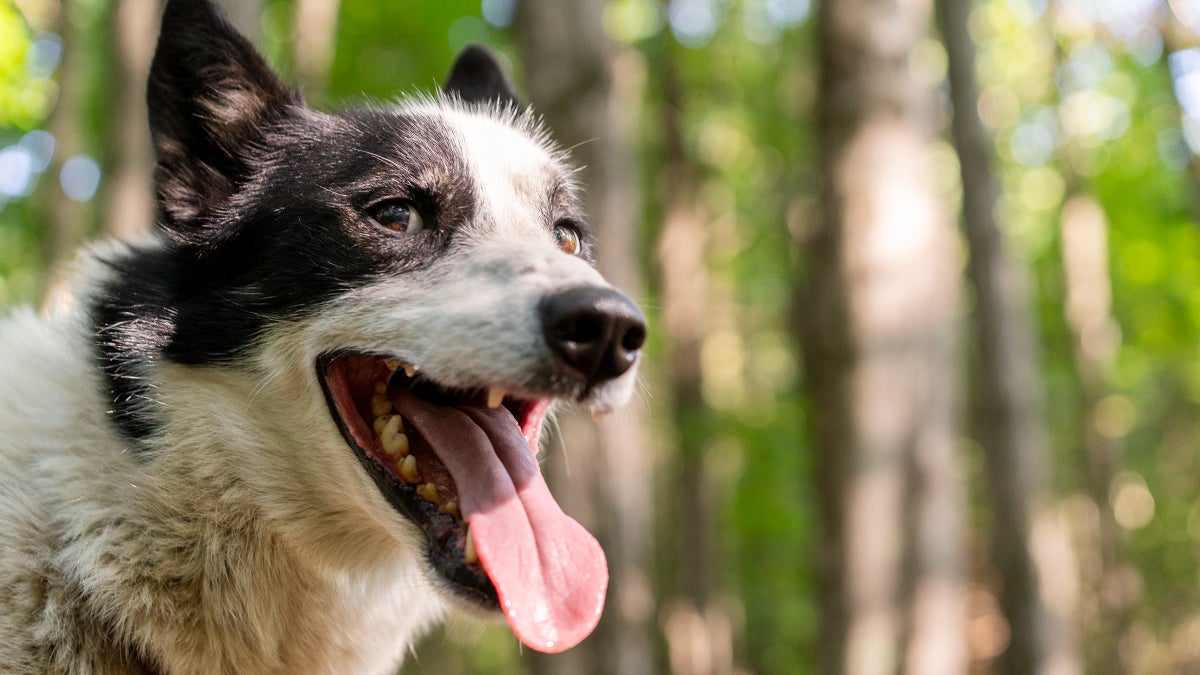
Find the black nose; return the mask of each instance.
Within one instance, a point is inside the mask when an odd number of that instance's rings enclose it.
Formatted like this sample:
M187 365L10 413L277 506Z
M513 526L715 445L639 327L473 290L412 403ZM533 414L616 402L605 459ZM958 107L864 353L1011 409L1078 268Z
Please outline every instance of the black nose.
M544 334L548 345L567 365L583 374L590 387L615 378L624 373L633 365L646 337L645 320L637 305L624 294L609 288L583 286L556 293L543 299L539 307Z

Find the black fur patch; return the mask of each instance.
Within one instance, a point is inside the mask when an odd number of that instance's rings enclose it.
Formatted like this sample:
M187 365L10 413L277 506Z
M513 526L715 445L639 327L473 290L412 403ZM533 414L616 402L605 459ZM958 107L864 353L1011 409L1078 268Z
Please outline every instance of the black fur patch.
M136 249L108 261L114 272L113 280L98 294L93 314L101 364L108 378L115 422L129 438L144 438L155 429L152 383L145 379L147 368L162 357L189 366L237 362L270 325L300 318L341 294L379 279L425 267L454 242L454 229L474 218L476 189L455 140L436 118L367 110L334 117L312 113L281 124L264 136L272 146L248 162L255 172L212 218L206 229L211 237L195 241L167 238L162 248ZM366 214L374 203L397 199L412 201L431 227L409 236L382 229Z

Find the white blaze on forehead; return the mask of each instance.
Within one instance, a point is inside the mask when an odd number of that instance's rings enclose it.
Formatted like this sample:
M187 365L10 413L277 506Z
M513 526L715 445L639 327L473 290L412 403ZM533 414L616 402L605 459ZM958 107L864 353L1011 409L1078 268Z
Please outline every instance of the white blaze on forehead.
M451 127L460 134L463 152L478 187L483 222L476 224L494 227L500 231L526 237L530 236L549 237L548 223L543 222L552 192L556 183L563 179L565 169L538 137L484 112L457 110L447 118Z

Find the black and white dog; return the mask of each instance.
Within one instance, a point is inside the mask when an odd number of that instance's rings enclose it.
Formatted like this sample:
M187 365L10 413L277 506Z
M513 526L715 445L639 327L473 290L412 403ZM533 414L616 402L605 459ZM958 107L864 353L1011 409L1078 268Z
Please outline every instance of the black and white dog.
M534 117L520 109L501 70L487 51L471 47L458 59L441 94L332 114L310 111L207 0L169 1L148 87L161 231L136 245L107 244L82 256L70 300L45 317L21 310L0 324L0 669L6 673L393 673L420 633L455 606L506 618L519 640L534 649L557 652L581 642L598 622L608 581L605 559L595 539L557 507L540 474L535 455L548 406L565 399L604 412L628 400L646 328L638 308L597 274L572 171Z

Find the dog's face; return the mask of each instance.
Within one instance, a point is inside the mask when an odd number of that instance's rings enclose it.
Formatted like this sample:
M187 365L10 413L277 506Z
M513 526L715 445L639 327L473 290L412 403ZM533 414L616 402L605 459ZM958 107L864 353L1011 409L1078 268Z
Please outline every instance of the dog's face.
M547 408L564 399L604 412L628 400L646 327L635 304L608 285L592 267L592 245L570 170L531 115L519 113L504 75L487 52L471 48L461 56L440 96L335 114L309 111L206 2L169 2L149 84L151 123L157 155L156 183L168 244L119 269L123 278L96 311L109 327L102 329L118 423L131 437L152 433L151 415L135 405L134 364L121 353L152 349L183 366L257 366L264 377L303 383L291 402L264 395L251 402L298 414L319 409L321 418L295 421L306 430L303 457L331 476L349 476L345 501L400 542L422 541L430 576L449 597L504 612L521 641L536 649L559 652L583 639L597 622L608 578L604 557L593 537L556 507L534 459ZM130 305L143 308L142 322L127 320Z

